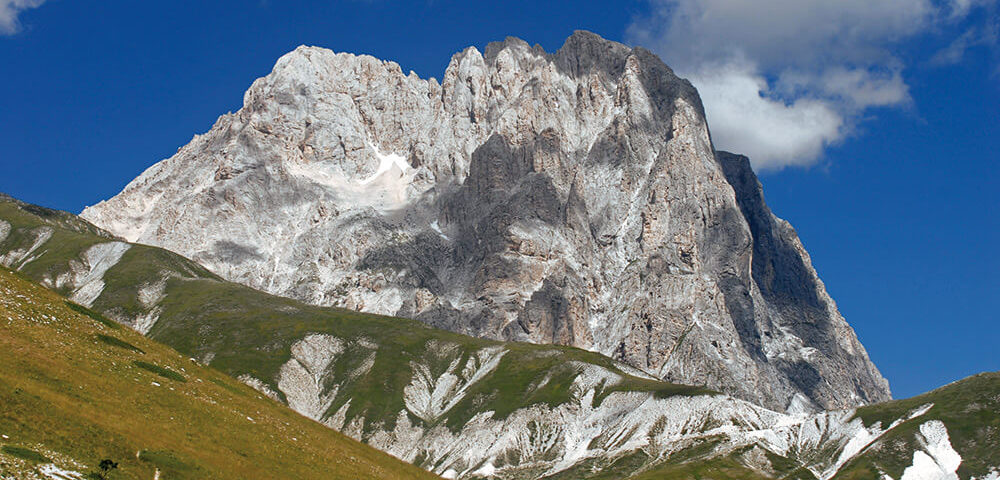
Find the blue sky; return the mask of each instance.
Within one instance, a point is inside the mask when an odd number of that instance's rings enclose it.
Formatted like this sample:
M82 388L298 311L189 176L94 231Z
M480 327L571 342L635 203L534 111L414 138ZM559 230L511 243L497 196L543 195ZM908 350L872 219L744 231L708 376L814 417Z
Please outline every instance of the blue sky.
M143 170L210 128L218 115L238 109L249 83L269 72L276 58L302 43L390 59L425 77L440 77L452 53L512 35L555 51L574 29L588 29L608 38L651 48L702 90L714 139L723 148L751 154L772 209L795 225L828 289L899 397L910 396L982 370L999 370L1000 228L1000 140L1000 75L997 0L844 0L836 3L817 0L661 0L610 2L466 2L150 1L0 0L0 191L31 202L76 212L116 193Z

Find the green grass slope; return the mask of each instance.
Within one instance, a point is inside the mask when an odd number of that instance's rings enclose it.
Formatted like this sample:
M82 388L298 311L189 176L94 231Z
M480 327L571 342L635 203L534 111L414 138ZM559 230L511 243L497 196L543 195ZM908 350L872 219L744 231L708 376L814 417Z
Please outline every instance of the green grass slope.
M917 438L920 425L931 420L939 420L946 426L951 445L962 458L957 474L961 479L984 477L995 469L1000 469L1000 372L989 372L973 376L909 399L892 401L860 408L857 413L867 426L881 421L883 427L896 418L905 417L906 413L927 404L934 406L924 415L908 420L885 435L841 469L835 479L856 479L881 478L881 471L896 479L900 478L905 468L911 465L914 451L923 448Z
M45 208L17 201L0 193L0 218L11 226L6 238L0 238L0 251L7 253L13 250L21 249L27 252L36 239L35 232L41 227L46 226L52 229L52 237L46 242L48 246L41 252L35 252L38 256L32 259L33 255L7 262L6 266L20 271L31 278L40 279L47 276L54 278L70 269L68 260L75 258L88 247L114 239L112 235L69 213Z
M53 464L67 472L95 473L102 458L119 462L109 479L151 479L158 469L164 479L286 478L291 479L415 479L436 477L307 419L216 370L200 366L171 349L105 319L8 270L0 269L0 440L0 478L39 478Z
M148 335L196 358L210 357L214 367L235 376L249 374L277 390L276 380L281 366L290 358L292 345L307 334L326 334L345 339L366 339L379 346L370 372L356 379L351 373L366 356L361 352L350 352L326 380L330 386L338 385L341 393L328 412L335 412L350 398L348 417L364 412L367 418L384 420L390 429L399 412L404 410L403 390L413 377L410 361L430 362L433 369L444 369L457 358L463 363L477 351L500 343L430 328L417 321L307 305L297 301L270 295L236 284L203 279L185 280L171 280L161 319ZM662 395L705 393L703 389L642 379L621 372L612 360L598 354L570 347L509 343L503 345L508 351L492 374L476 384L463 401L454 407L444 421L451 427L459 427L482 410L495 410L494 418L502 418L518 408L539 403L554 405L568 401L570 385L579 372L572 362L596 364L620 373L624 380L605 389L655 391ZM459 346L449 355L428 355L428 345L434 343Z

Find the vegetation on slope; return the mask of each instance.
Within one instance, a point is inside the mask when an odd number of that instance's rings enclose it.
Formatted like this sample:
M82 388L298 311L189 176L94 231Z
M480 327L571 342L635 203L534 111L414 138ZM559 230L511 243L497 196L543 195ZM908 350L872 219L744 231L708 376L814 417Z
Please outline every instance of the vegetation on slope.
M939 420L946 426L950 442L955 450L962 458L958 471L959 478L981 477L1000 467L1000 372L990 372L969 377L916 397L877 404L858 409L857 414L867 426L879 422L885 427L896 418L905 418L906 413L929 403L934 406L925 414L906 421L878 440L865 451L842 468L835 479L855 479L880 478L882 472L894 478L900 478L905 468L912 464L912 452L922 448L916 437L920 425L931 420Z
M236 376L247 374L262 380L275 390L280 367L290 358L292 345L308 334L326 334L348 340L366 339L378 346L372 369L365 376L350 378L353 367L364 359L364 354L348 355L326 379L330 386L338 385L342 394L327 412L332 414L351 398L348 417L364 412L369 419L385 420L390 427L404 407L402 391L414 379L410 363L419 361L431 364L432 369L445 369L457 356L462 364L477 351L501 343L430 328L417 321L307 305L297 301L270 295L236 284L205 279L193 280L170 280L162 317L148 335L196 358L210 356L213 367ZM570 385L579 372L578 364L595 364L619 373L624 380L606 389L654 391L664 395L706 393L704 389L636 378L621 371L612 360L598 354L570 347L504 343L507 352L493 373L474 385L468 395L449 412L446 425L457 429L481 410L494 410L494 418L503 418L518 408L540 403L552 406L568 401ZM459 346L454 355L437 358L427 355L428 345L433 343Z
M0 255L5 254L12 250L21 249L27 252L36 240L40 227L50 227L53 235L42 248L25 258L19 259L8 265L11 269L16 269L33 279L54 278L70 269L69 260L76 258L90 246L112 240L112 235L71 214L17 201L0 193L0 218L10 225L10 231L5 238L0 238ZM58 293L66 294L70 292L63 290Z
M344 478L434 478L430 474L359 443L303 417L214 369L206 368L129 329L112 327L70 308L64 299L8 270L0 268L0 406L0 478L33 478L43 465L51 462L68 471L95 472L101 459L111 459L119 464L110 479L150 479L158 469L165 478Z

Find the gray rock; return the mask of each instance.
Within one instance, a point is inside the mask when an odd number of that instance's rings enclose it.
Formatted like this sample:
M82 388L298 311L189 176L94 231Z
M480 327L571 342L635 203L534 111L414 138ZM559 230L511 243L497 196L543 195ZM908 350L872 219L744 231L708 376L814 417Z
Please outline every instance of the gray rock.
M792 227L769 212L747 159L714 150L697 91L649 52L578 31L553 55L513 38L487 46L485 55L471 47L453 56L441 82L404 74L396 63L304 46L280 58L271 74L254 82L240 111L222 116L208 133L196 137L174 156L151 167L114 198L86 209L81 216L127 240L161 246L195 259L222 276L276 294L314 303L415 318L437 327L488 338L572 345L604 353L666 380L710 386L770 408L790 410L845 407L889 399L889 389L822 285Z

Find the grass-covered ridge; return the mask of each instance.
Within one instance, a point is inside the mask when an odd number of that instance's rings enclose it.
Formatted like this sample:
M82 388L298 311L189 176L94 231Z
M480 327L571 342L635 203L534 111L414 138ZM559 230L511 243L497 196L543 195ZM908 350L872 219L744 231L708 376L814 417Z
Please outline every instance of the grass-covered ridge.
M623 381L606 387L607 392L623 390L652 391L665 395L708 393L707 390L635 377L622 372L612 360L598 354L571 347L494 342L430 328L418 321L367 314L334 308L310 306L294 300L273 296L236 284L205 279L191 280L175 279L170 281L162 318L148 335L197 359L211 358L211 365L234 376L248 374L267 383L277 392L277 379L282 366L289 361L292 346L308 334L325 334L349 341L363 339L377 344L374 364L367 374L359 378L350 378L350 363L335 365L326 380L331 386L338 385L341 393L327 413L332 414L350 399L348 418L362 414L369 420L383 421L391 428L400 412L405 410L403 390L414 378L411 362L436 363L442 368L457 356L463 362L480 349L502 345L506 353L493 373L474 385L467 395L441 421L456 430L478 412L492 409L495 418L503 418L516 409L540 403L554 406L569 400L569 388L579 371L573 362L600 366L619 373ZM458 346L453 356L439 359L427 354L429 344L444 344ZM345 355L356 360L359 355Z
M920 425L930 420L939 420L945 424L951 444L963 459L958 470L959 478L981 477L1000 467L1000 372L987 372L964 379L915 397L858 408L857 415L867 426L879 422L885 427L896 418L905 417L907 413L929 403L934 406L925 414L904 422L874 444L867 451L844 466L835 478L840 479L865 479L883 472L894 478L900 478L905 468L912 464L912 451L921 447L915 438Z
M295 478L371 478L435 478L431 475L304 418L216 370L198 365L171 349L127 329L113 329L68 307L60 296L5 269L0 269L0 398L0 461L3 478L32 478L39 465L53 462L63 469L85 473L95 471L100 460L107 458L120 463L112 479L150 479L158 469L165 478ZM134 351L99 340L101 335L110 336L146 352ZM184 376L185 382L165 380L162 371ZM138 367L139 361L154 368Z
M70 270L70 261L75 259L90 246L112 240L112 235L69 213L49 209L17 201L5 195L0 194L0 219L7 224L7 229L0 225L0 231L8 230L4 238L0 238L0 255L9 254L9 258L4 259L3 265L19 271L38 281L46 280L51 281ZM32 250L37 240L51 235L44 243ZM67 295L66 289L59 292Z

